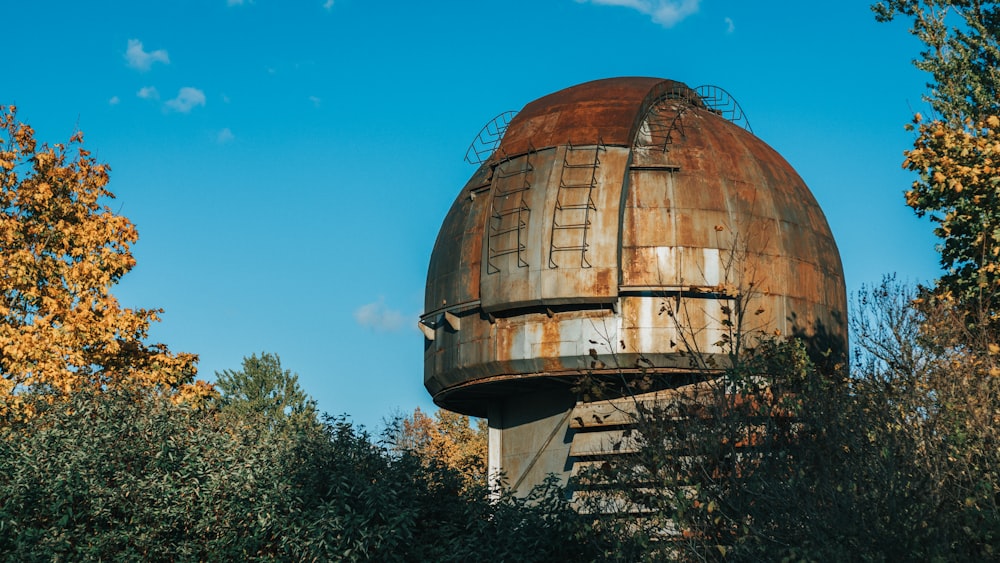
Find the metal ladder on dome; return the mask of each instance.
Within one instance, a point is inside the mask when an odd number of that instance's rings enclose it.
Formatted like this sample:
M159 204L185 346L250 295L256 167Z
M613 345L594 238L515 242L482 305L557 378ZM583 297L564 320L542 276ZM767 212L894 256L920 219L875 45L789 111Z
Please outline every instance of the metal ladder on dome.
M580 252L580 268L590 268L591 264L587 259L587 252L589 248L588 235L593 214L598 210L593 196L598 184L597 171L601 163L601 153L607 149L599 138L597 144L585 146L574 146L571 142L566 145L562 169L553 212L552 228L550 239L549 268L559 268L556 258L556 253ZM564 240L568 238L579 240L578 244L557 244L557 237Z
M648 113L642 125L649 133L649 140L644 142L640 146L652 148L659 148L663 152L668 152L670 145L674 144L674 133L678 131L683 139L685 135L682 119L685 113L692 107L686 98L664 98L652 107Z
M532 161L535 152L532 147L523 157L517 158L506 157L497 164L494 170L491 209L488 234L487 273L492 274L500 272L500 268L494 259L516 253L518 267L524 267L528 265L524 257L526 246L526 231L531 210L526 203L525 196L531 185L531 175L534 169Z

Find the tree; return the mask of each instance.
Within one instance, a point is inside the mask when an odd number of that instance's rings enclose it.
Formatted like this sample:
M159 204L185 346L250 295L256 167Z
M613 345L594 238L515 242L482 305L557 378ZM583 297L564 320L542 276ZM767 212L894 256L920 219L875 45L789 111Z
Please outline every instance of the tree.
M83 146L83 134L75 133L67 144L39 145L30 126L17 120L15 106L0 109L0 412L17 412L24 392L65 395L84 388L103 389L129 385L165 390L193 400L210 392L208 385L189 385L196 372L196 355L171 353L164 344L146 344L150 324L158 319L161 310L122 308L109 290L135 265L130 249L138 237L133 224L103 203L114 195L107 189L110 167L97 162Z
M863 407L858 416L868 427L874 441L880 444L880 455L872 459L883 460L892 452L897 452L896 472L887 481L889 491L912 490L920 517L911 519L913 526L921 531L913 559L987 560L999 557L996 548L1000 535L1000 410L997 406L1000 395L1000 349L994 332L977 327L987 321L972 319L974 327L969 329L970 313L947 300L927 299L924 290L907 287L888 276L880 285L860 291L851 323L857 344L853 379L860 392L855 395Z
M282 369L280 357L263 351L259 357L255 354L243 359L241 369L216 372L216 386L221 393L219 401L223 416L234 418L254 418L270 429L316 424L317 418L316 403L298 386L298 376L287 369Z
M937 295L954 299L972 310L982 310L990 324L997 324L999 312L995 296L1000 295L1000 117L993 115L976 122L969 120L957 124L939 120L924 124L919 113L915 120L919 131L913 149L906 151L903 166L919 175L906 195L906 203L922 216L928 213L937 225L934 232L943 242L938 246L945 273L937 283Z
M912 19L911 33L926 46L914 64L918 69L931 73L932 81L927 84L929 91L925 98L945 122L962 124L967 118L977 121L997 113L1000 106L1000 6L996 1L987 0L882 0L872 6L877 21L887 22L901 16Z
M390 429L390 441L396 451L412 453L426 465L439 464L457 472L462 475L467 486L485 486L487 478L487 426L484 420L477 420L474 429L469 417L443 409L438 409L433 418L428 416L417 407L412 415L395 421Z
M1000 286L1000 132L1000 3L980 0L885 0L872 6L878 21L889 21L901 16L912 19L911 33L926 46L914 66L932 74L926 99L936 116L929 123L918 113L915 117L917 136L912 150L907 151L903 167L918 174L918 179L906 193L906 203L920 216L928 215L938 226L934 232L941 240L941 263L947 273L936 283L935 293L971 310L991 311L998 306L995 297Z

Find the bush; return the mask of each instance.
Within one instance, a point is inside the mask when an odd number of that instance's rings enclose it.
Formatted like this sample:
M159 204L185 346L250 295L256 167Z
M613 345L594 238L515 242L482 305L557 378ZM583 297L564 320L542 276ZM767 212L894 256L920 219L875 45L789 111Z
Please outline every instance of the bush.
M195 410L147 392L117 390L100 394L77 393L68 402L38 405L38 417L0 429L0 559L23 561L210 561L214 560L365 561L549 561L594 559L587 550L587 523L570 510L558 489L539 491L531 502L505 495L491 503L484 487L470 490L459 473L440 464L428 464L407 453L392 455L344 419L327 418L320 424L276 432L252 419L241 423L210 410Z

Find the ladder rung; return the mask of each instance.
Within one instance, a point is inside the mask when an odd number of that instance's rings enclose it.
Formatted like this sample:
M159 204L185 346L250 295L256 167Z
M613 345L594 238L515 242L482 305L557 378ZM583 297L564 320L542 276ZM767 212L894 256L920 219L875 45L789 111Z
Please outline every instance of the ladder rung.
M490 256L494 258L515 253L519 253L525 249L522 245L521 247L509 249L497 250L490 249Z
M526 226L522 221L519 225L512 227L504 229L495 229L491 227L491 237L496 237L513 232L520 230Z
M583 210L587 209L595 211L597 210L596 205L592 199L584 203L567 204L562 203L557 200L556 205L556 209L561 210Z
M530 172L533 170L526 170L524 171L517 171L508 173L500 172L495 175L495 179L499 180L503 180L519 176L526 176L528 172Z
M526 191L530 189L530 185L523 185L525 186L511 188L510 190L505 190L497 188L495 197L503 197L522 192Z
M522 205L514 207L507 209L498 209L494 208L491 215L495 218L499 218L504 217L518 213L524 211L530 211L530 209L522 204Z

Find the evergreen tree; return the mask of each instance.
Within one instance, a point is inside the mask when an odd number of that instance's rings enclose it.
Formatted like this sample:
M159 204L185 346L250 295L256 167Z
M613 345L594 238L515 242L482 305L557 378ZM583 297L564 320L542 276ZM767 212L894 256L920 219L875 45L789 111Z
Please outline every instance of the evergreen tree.
M224 417L257 421L272 429L316 424L317 410L315 401L299 387L297 374L282 368L279 355L263 352L258 356L254 354L243 359L241 369L216 372L216 386L221 393L219 403Z

